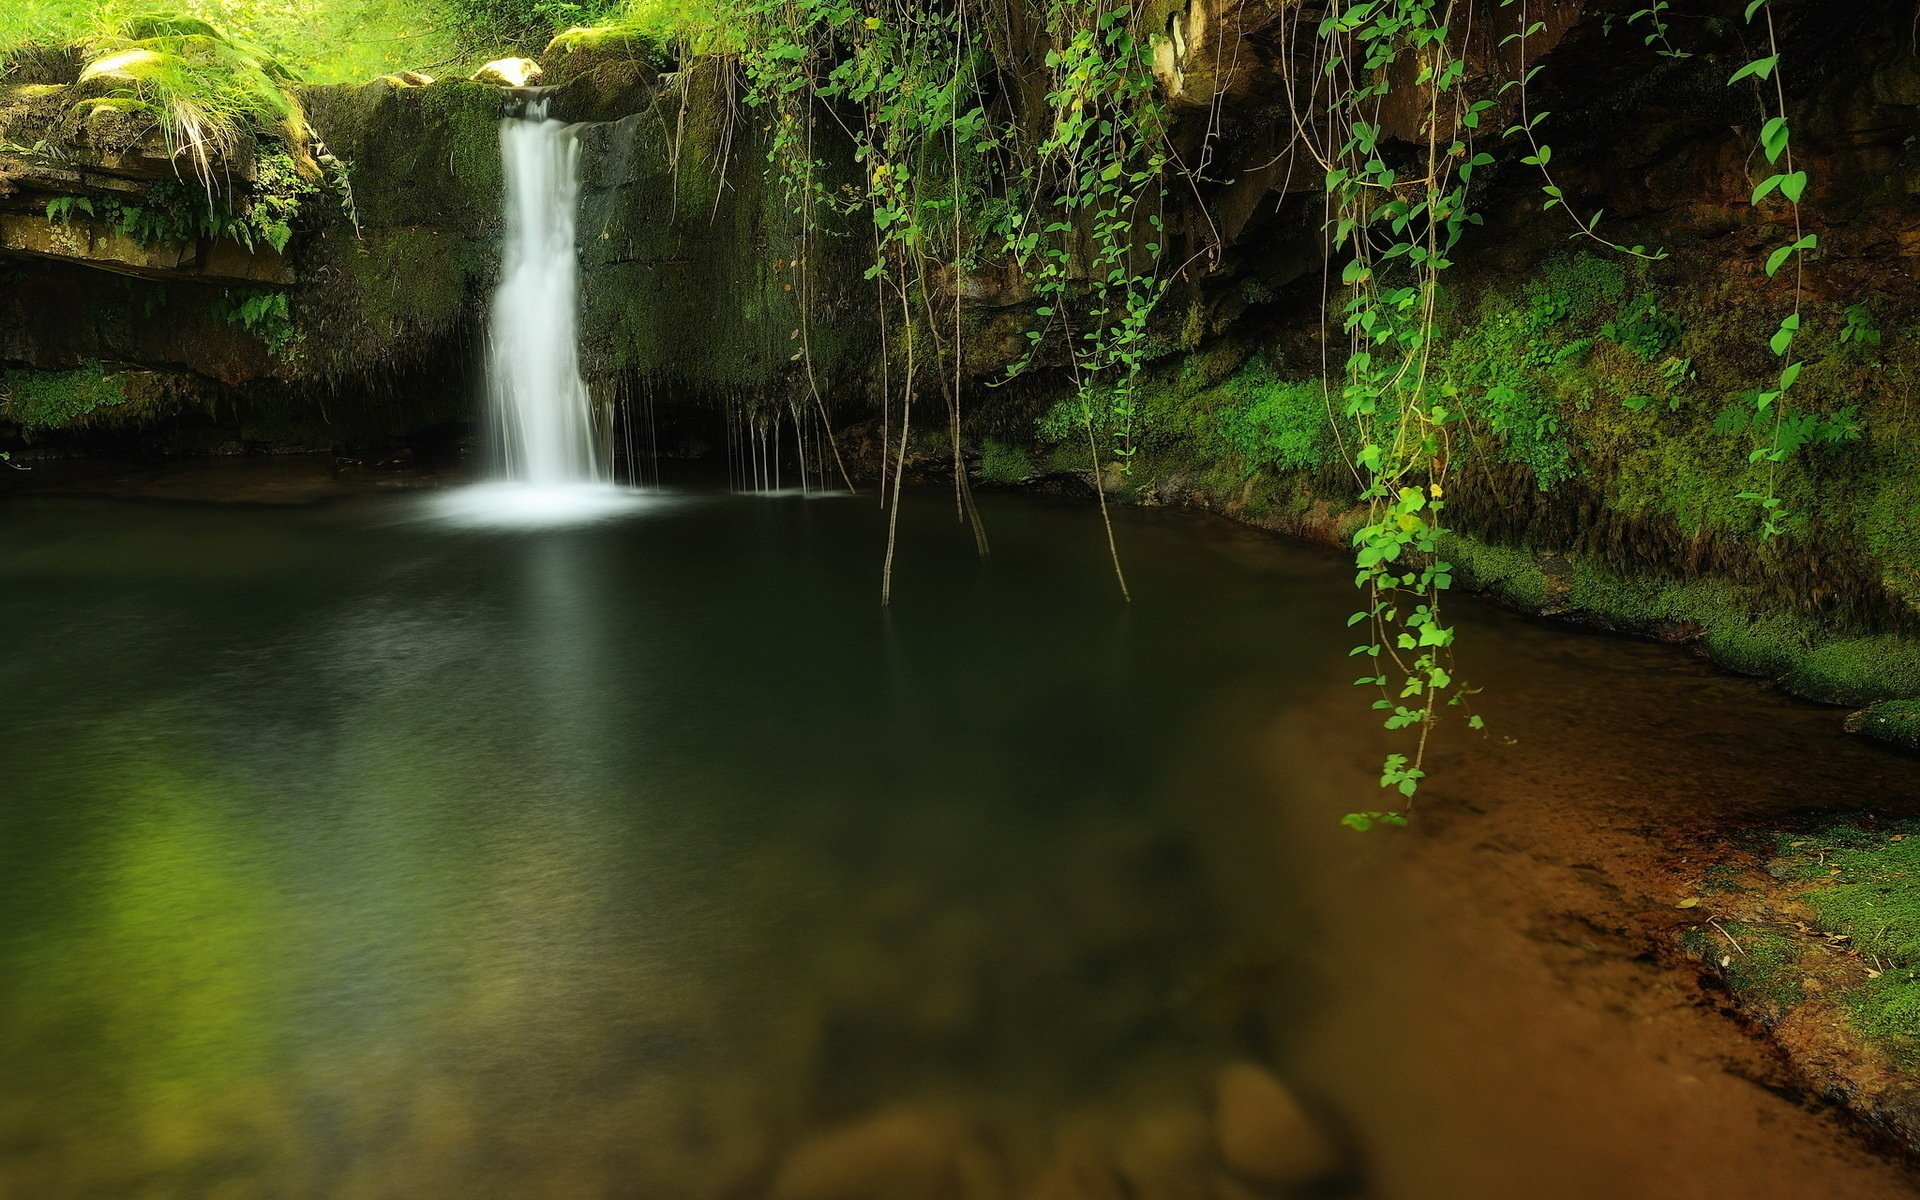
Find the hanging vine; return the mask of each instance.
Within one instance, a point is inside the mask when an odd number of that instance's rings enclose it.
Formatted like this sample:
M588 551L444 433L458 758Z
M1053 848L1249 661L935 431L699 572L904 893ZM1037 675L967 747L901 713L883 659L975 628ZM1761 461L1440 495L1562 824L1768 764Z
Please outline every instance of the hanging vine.
M1790 518L1778 492L1780 466L1810 437L1810 423L1792 419L1788 397L1804 366L1794 346L1801 329L1807 255L1819 246L1818 234L1806 232L1800 206L1808 185L1808 174L1795 164L1775 20L1769 0L1751 0L1744 12L1749 23L1763 16L1767 51L1743 65L1729 78L1729 86L1751 79L1765 115L1757 147L1773 171L1755 187L1750 202L1756 206L1776 192L1791 206L1792 239L1768 253L1764 270L1769 279L1790 263L1793 268L1792 306L1769 339L1769 351L1779 360L1778 373L1771 385L1756 389L1747 394L1756 424L1770 420L1770 434L1749 454L1749 463L1763 467L1762 486L1738 495L1759 508L1762 537L1771 540L1785 532Z
M820 211L866 215L882 340L882 501L891 510L881 598L888 598L901 492L921 391L936 385L947 404L958 513L975 520L961 462L960 401L965 381L961 278L995 252L1024 279L1035 319L1007 379L1043 366L1064 368L1104 516L1107 464L1129 473L1140 444L1139 382L1155 315L1177 270L1167 269L1166 185L1180 170L1137 6L1127 0L1049 0L1021 10L1027 42L1045 47L1028 73L972 19L966 0L752 0L746 66L751 101L771 114L770 157L805 225ZM1578 213L1558 181L1530 85L1540 70L1532 43L1546 31L1527 0L1499 0L1517 19L1497 41L1509 75L1488 95L1471 95L1469 0L1330 0L1314 17L1313 73L1304 114L1290 88L1294 137L1324 170L1330 261L1338 266L1325 317L1344 347L1327 358L1330 415L1365 511L1351 542L1363 603L1350 622L1366 636L1353 650L1385 728L1407 739L1384 757L1378 781L1394 802L1346 816L1354 828L1403 824L1425 777L1431 735L1447 709L1465 706L1442 602L1454 575L1442 552L1460 394L1434 367L1442 279L1471 225L1473 180L1497 160L1476 142L1503 101L1513 114L1503 136L1521 144L1520 164L1539 172L1543 209L1566 212L1576 237L1649 262L1667 255L1601 234L1602 211ZM1753 0L1748 20L1765 14L1769 51L1734 75L1774 86L1760 147L1777 170L1754 191L1755 205L1776 192L1794 207L1794 239L1769 255L1767 274L1795 265L1795 304L1771 340L1781 368L1773 386L1753 393L1754 412L1773 415L1771 440L1752 457L1769 468L1764 489L1742 495L1760 505L1768 538L1783 529L1775 475L1796 441L1783 401L1801 368L1794 354L1804 258L1818 243L1799 223L1807 176L1795 166L1768 0ZM815 136L821 119L835 124L861 171L858 183L833 188ZM1627 16L1658 56L1685 58L1669 39L1668 4L1656 1ZM1123 594L1127 585L1108 522L1108 545Z
M1348 826L1405 825L1406 811L1425 776L1427 744L1442 708L1463 703L1452 669L1454 632L1441 615L1441 598L1452 582L1452 568L1440 556L1449 462L1448 430L1457 418L1447 390L1430 374L1440 278L1468 225L1478 220L1467 208L1467 188L1476 169L1487 164L1469 142L1488 104L1464 96L1465 66L1450 41L1453 4L1419 0L1335 1L1319 23L1335 148L1325 165L1334 250L1346 254L1340 327L1347 339L1341 411L1353 429L1352 465L1367 514L1353 537L1355 580L1367 602L1347 623L1365 630L1368 638L1351 651L1370 667L1355 683L1378 692L1373 705L1388 730L1409 734L1413 745L1389 753L1381 765L1380 787L1401 797L1395 807L1347 814ZM1423 142L1405 159L1390 160L1379 114L1408 63L1415 95L1424 100Z

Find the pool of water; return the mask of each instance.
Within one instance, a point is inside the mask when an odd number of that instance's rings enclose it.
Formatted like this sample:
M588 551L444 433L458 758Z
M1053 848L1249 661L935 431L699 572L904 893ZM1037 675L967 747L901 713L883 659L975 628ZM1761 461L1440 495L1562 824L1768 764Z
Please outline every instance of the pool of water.
M883 516L871 500L681 493L596 524L536 531L449 527L425 496L287 508L12 496L0 511L0 1195L12 1197L1040 1197L1285 1195L1222 1163L1218 1080L1256 1065L1297 1094L1340 1162L1321 1194L1403 1198L1912 1195L1920 1188L1824 1112L1764 1086L1767 1054L1607 929L1568 929L1623 848L1678 809L1694 820L1865 800L1899 785L1887 760L1841 739L1831 715L1709 671L1671 650L1564 631L1463 604L1465 663L1486 688L1491 737L1451 734L1421 828L1360 838L1335 823L1370 794L1380 748L1345 658L1351 577L1339 557L1194 515L1129 511L1115 515L1135 602L1120 603L1095 512L1081 503L986 496L987 562L937 489L908 499L891 609L877 606ZM1564 830L1588 848L1553 854Z

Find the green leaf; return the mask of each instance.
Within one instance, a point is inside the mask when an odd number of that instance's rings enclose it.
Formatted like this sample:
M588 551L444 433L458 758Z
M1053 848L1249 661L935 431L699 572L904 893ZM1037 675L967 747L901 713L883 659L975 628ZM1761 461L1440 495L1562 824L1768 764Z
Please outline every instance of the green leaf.
M1784 355L1791 345L1800 326L1799 314L1791 314L1782 321L1779 328L1769 342L1773 355ZM1790 247L1787 253L1792 253Z
M1760 137L1762 147L1769 162L1777 162L1788 146L1790 139L1790 129L1786 116L1776 116L1769 119L1763 126Z
M1728 81L1729 86L1746 78L1752 77L1764 80L1770 77L1779 61L1779 55L1775 54L1748 63L1733 74Z
M1818 235L1808 234L1794 242L1778 249L1769 256L1766 267L1766 274L1772 278L1789 258L1800 252L1814 249L1818 244Z

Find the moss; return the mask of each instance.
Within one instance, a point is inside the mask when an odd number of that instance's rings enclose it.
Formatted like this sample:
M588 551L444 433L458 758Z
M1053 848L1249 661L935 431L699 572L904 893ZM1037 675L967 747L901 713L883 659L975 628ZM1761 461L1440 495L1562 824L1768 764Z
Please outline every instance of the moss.
M1849 995L1847 1004L1850 1020L1861 1033L1884 1049L1900 1064L1911 1069L1920 1065L1920 969L1907 966L1884 972Z
M542 83L568 84L611 62L638 62L654 70L667 70L674 66L673 57L658 38L637 27L617 25L570 28L553 37L538 57L545 71Z
M1725 920L1716 926L1697 926L1682 934L1681 946L1714 969L1735 996L1770 1022L1776 1021L1805 999L1800 943L1788 933L1770 926Z
M1816 647L1797 662L1786 678L1787 685L1798 694L1830 704L1860 704L1890 697L1901 698L1920 696L1920 657L1914 640L1894 634L1834 641Z
M862 286L861 246L832 212L820 212L810 233L803 231L779 185L766 174L764 141L739 144L730 124L728 82L708 66L685 80L685 95L616 123L581 128L587 171L579 218L582 240L581 350L588 377L636 377L698 393L734 396L777 394L812 384L828 395L852 386L853 377L869 368L874 316L871 286Z
M306 88L301 92L311 121L332 152L347 163L354 199L362 223L371 228L427 228L492 236L498 227L504 183L497 136L502 104L499 88L463 81L441 81L425 87L396 87L383 80L360 85Z
M1715 622L1703 629L1702 642L1713 661L1730 670L1755 677L1772 678L1786 674L1805 651L1805 634L1802 624L1789 617L1774 615L1745 619L1721 610Z
M1881 702L1871 706L1850 720L1849 729L1874 739L1920 752L1920 699Z
M1329 419L1330 405L1325 386L1318 380L1282 380L1276 376L1264 358L1255 356L1223 385L1225 402L1212 412L1217 438L1233 450L1249 470L1295 471L1317 468L1324 464L1333 442Z
M91 360L80 367L65 371L8 370L3 374L4 398L0 400L0 413L29 433L78 428L104 421L113 411L129 404L125 376L106 372L100 363Z
M981 456L980 469L981 478L992 483L1015 484L1030 478L1033 473L1032 464L1025 450L998 439L988 439L984 444Z
M454 334L477 309L479 298L492 274L494 253L488 243L431 228L370 228L357 238L350 228L333 228L314 240L305 257L309 274L323 285L299 290L292 300L290 341L298 340L301 369L319 379L338 380L416 362L432 353L438 341Z
M1776 875L1816 881L1800 898L1814 913L1816 926L1824 932L1845 937L1851 949L1877 973L1845 997L1850 1018L1861 1033L1910 1067L1920 1062L1920 822L1905 821L1875 832L1844 824L1817 836L1794 839L1786 858L1775 866Z
M1920 522L1914 519L1920 511L1920 474L1903 446L1897 453L1877 455L1886 463L1877 470L1867 492L1858 498L1858 525L1868 551L1883 565L1883 578L1890 588L1912 606L1920 608Z
M1548 580L1536 556L1528 550L1492 544L1456 533L1448 536L1441 553L1455 568L1456 576L1468 587L1498 595L1507 602L1531 611L1540 611L1546 606L1548 598Z

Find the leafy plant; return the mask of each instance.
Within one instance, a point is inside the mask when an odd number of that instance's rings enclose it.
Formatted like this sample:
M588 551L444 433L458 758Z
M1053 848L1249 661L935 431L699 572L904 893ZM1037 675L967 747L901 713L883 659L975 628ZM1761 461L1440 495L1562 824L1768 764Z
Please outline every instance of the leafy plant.
M1869 307L1863 303L1848 304L1844 314L1844 324L1836 339L1840 345L1877 346L1882 345L1882 333Z
M171 179L156 182L144 202L136 203L118 196L58 197L48 201L44 210L50 220L68 225L79 213L98 220L111 229L144 245L185 242L198 238L230 237L252 249L261 244L283 253L294 237L305 199L321 191L320 186L299 175L285 149L268 142L257 156L255 183L241 196L245 209L237 214L226 190L206 197L197 188Z
M1602 327L1601 334L1619 344L1645 362L1652 362L1662 357L1678 342L1685 329L1678 318L1660 308L1657 300L1652 294L1643 294L1628 302L1617 317Z
M280 355L300 340L300 334L292 320L287 292L262 289L239 292L230 292L223 296L218 307L219 314L229 323L243 328L261 340L272 354Z

